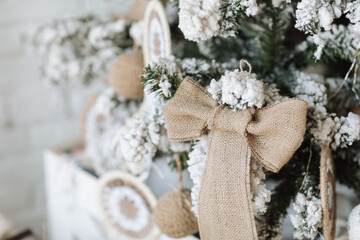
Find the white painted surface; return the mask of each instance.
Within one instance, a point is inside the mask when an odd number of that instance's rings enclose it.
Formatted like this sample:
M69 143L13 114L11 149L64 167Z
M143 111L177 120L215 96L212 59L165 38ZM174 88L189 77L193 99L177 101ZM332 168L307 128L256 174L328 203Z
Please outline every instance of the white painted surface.
M59 155L48 149L44 154L44 166L46 183L47 211L49 226L49 234L52 240L106 240L106 227L98 201L100 198L98 195L99 190L98 179L82 169L74 165L74 156ZM156 191L158 197L176 187L177 181L177 173L169 170L166 159L158 159L157 161L162 173L160 178L157 171L152 171L149 179L147 183L151 189ZM192 187L188 175L184 175L184 186ZM179 240L197 240L197 238L191 237L187 237ZM162 235L159 240L174 240ZM166 178L165 182L162 177Z
M10 220L17 229L21 229L29 227L40 236L45 217L45 197L42 161L42 151L64 140L75 137L80 135L79 118L80 110L84 102L95 93L100 92L104 84L98 84L88 87L75 87L69 90L69 106L65 107L61 91L52 89L41 82L38 68L40 60L38 56L28 50L21 39L24 33L35 28L38 24L50 21L56 18L79 15L89 12L94 12L106 14L112 11L121 13L131 0L33 0L29 1L21 0L0 0L0 212ZM63 113L70 108L74 115L68 116Z

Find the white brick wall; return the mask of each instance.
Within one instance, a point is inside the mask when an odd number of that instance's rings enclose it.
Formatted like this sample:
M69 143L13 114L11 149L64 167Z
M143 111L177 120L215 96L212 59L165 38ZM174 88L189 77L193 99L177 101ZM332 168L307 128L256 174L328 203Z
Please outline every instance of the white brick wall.
M78 136L80 132L78 121L81 106L88 97L101 90L103 84L96 84L90 87L71 89L70 93L69 106L65 106L59 90L50 89L42 84L39 77L38 66L39 61L38 56L25 50L20 37L24 32L42 22L48 21L52 19L66 16L79 15L88 11L106 13L111 9L121 12L130 0L34 0L30 1L20 0L0 0L0 212L10 219L16 227L20 229L30 226L40 237L45 214L45 206L44 187L42 167L42 151L62 141ZM70 116L64 114L66 109L71 109L74 114Z

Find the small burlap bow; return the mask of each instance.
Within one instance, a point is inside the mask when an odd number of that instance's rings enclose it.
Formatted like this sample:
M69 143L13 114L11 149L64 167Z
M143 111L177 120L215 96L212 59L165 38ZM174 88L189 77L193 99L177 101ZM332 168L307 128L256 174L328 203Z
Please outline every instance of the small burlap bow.
M307 106L306 102L296 99L289 100L270 107L257 110L252 108L236 112L217 104L205 89L193 80L187 76L180 85L174 97L165 104L164 112L169 138L173 140L184 141L198 138L210 130L210 137L208 155L204 170L198 202L199 216L199 224L201 239L210 240L240 240L258 239L256 229L252 204L252 195L250 187L251 155L267 169L273 172L278 172L289 160L301 143L305 131Z

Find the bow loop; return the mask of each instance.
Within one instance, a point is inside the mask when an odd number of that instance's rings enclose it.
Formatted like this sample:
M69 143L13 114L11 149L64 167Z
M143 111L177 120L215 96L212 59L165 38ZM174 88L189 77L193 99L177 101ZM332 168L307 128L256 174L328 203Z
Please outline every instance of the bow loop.
M295 99L278 104L268 108L258 109L251 108L236 112L217 104L203 87L187 76L180 85L174 97L164 105L164 115L167 125L169 139L183 141L198 138L203 135L206 131L210 130L210 136L209 147L198 199L199 219L200 234L204 240L232 239L258 239L253 212L252 203L250 164L252 154L266 169L276 172L289 160L301 143L305 132L307 105L304 101Z
M217 105L208 92L196 82L189 77L186 77L180 85L173 98L172 98L164 105L164 117L166 121L168 130L168 137L173 140L184 141L195 139L200 137L207 131L209 126L208 123L211 118L211 116Z
M291 99L267 108L257 110L252 121L247 125L247 142L250 147L255 158L267 169L273 172L277 172L287 163L301 143L307 126L304 123L306 122L307 104L305 101L297 99Z

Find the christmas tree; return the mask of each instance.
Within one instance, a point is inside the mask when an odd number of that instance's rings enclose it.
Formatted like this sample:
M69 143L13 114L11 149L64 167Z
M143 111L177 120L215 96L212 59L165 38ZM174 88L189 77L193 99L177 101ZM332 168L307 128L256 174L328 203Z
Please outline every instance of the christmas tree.
M277 173L268 172L258 163L252 162L252 201L257 223L258 235L260 239L281 239L281 221L287 214L288 207L292 207L296 212L290 216L294 229L294 239L313 239L324 235L324 210L322 210L320 188L320 157L324 146L329 146L335 165L335 175L336 181L353 189L360 196L359 160L360 118L357 76L359 61L360 35L360 1L333 1L321 0L285 1L227 0L197 1L181 0L167 3L178 6L179 21L178 26L187 42L183 43L189 51L174 49L173 56L152 62L146 67L141 79L145 86L145 92L155 93L159 98L157 116L162 117L162 107L173 97L183 79L188 76L205 87L215 101L237 111L249 108L259 108L271 106L293 97L305 100L308 104L306 130L303 142L287 164ZM208 137L204 136L191 142L191 151L182 158L184 165L188 165L194 184L192 191L193 209L197 214L198 196L207 153ZM246 59L251 65L253 74L244 76L238 65L240 59ZM265 179L276 181L276 187L272 190L266 189ZM331 195L331 188L326 194Z
M87 129L88 152L102 161L93 164L98 175L117 169L123 170L143 180L147 178L152 163L163 156L170 157L169 168L188 170L194 185L191 190L192 210L200 221L200 239L212 239L201 225L204 221L199 206L203 206L204 198L200 196L204 185L204 176L211 164L214 144L210 135L220 129L230 133L228 123L243 121L242 117L231 119L227 117L216 123L219 112L225 116L241 116L246 113L250 116L246 121L240 137L247 151L251 151L251 157L246 157L250 175L247 183L250 189L248 205L256 223L256 233L252 233L252 239L282 239L282 222L291 207L290 219L294 229L294 239L334 239L336 212L335 181L352 189L360 197L360 119L359 85L357 75L360 61L360 2L356 0L194 0L174 0L166 3L167 19L170 27L171 39L154 37L154 51L163 56L155 59L147 58L144 71L140 78L146 93L145 101L146 110L135 114L140 108L140 101L126 99L117 91L107 90L98 99L95 105L107 120L99 127L93 117L94 129ZM130 51L132 43L146 51L144 36L148 22L119 20L111 22L91 17L70 20L78 26L87 24L89 28L75 28L67 34L59 36L44 28L38 38L46 42L44 51L49 49L43 72L47 81L57 83L70 80L72 73L80 82L89 83L114 59L117 54ZM273 168L266 164L268 154L261 157L251 143L252 125L256 124L262 113L295 101L299 102L299 106L287 111L278 119L272 114L271 126L266 131L279 127L287 138L281 138L272 151L283 157L283 149L295 144L290 151L290 156L278 167ZM201 102L202 96L193 96L195 100L183 96L185 85L190 83L217 109L205 121L197 136L182 137L183 141L174 141L174 128L179 127L171 121L181 119L176 114L183 110L182 120L192 114L175 102L182 99L185 106ZM54 63L67 63L61 68L51 64L52 56L58 52L58 46L76 46L78 39L86 38L89 43L86 51L72 50L74 62L67 58ZM356 239L358 228L350 224L349 239ZM192 132L196 120L185 123L184 132ZM303 132L299 123L298 129L291 129L297 119L306 127ZM242 161L240 154L227 159L233 162ZM53 67L59 70L57 75L47 73L47 69ZM94 60L98 54L105 57L101 64ZM172 55L166 53L166 47L172 44ZM86 67L73 67L76 60ZM228 184L229 189L237 189L237 184ZM229 147L224 145L223 155L227 154ZM47 28L62 27L60 22ZM226 139L228 144L238 143L238 138L233 142ZM277 126L283 121L290 126ZM228 176L219 173L223 181ZM274 184L272 188L266 185L270 182ZM104 54L110 49L113 54ZM305 111L299 107L307 105ZM229 195L221 196L225 201ZM241 229L241 223L237 223L237 228ZM156 28L157 34L164 33ZM224 142L216 142L219 147ZM128 117L132 120L125 124Z

